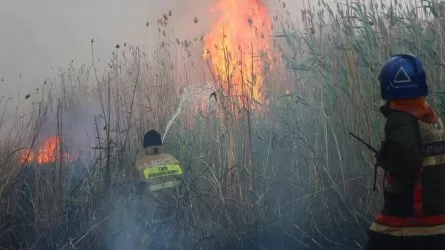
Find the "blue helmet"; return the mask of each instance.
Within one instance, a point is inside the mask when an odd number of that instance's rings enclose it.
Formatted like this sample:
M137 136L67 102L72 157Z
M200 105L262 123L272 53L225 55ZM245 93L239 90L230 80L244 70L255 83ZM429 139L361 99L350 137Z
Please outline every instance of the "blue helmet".
M428 88L426 82L426 74L422 63L418 57L410 54L399 54L393 56L384 63L380 71L378 78L381 89L381 96L383 100L404 99L419 97L428 95Z

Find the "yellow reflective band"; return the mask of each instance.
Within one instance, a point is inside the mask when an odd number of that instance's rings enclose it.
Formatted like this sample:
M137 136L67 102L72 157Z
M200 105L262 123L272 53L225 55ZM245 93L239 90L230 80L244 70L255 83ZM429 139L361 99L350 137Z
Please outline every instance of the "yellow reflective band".
M182 182L183 181L177 180L176 181L172 181L159 184L149 186L149 190L153 192L154 191L158 191L164 189L170 188L174 188L179 187Z
M423 162L422 166L425 167L435 166L438 165L445 164L445 155L436 155L438 156L433 156L425 157L423 158Z
M370 230L375 232L396 236L423 236L443 234L445 233L445 225L440 225L424 227L393 227L377 223L378 222L373 222L370 228Z
M144 177L148 180L151 179L164 176L177 175L182 175L182 170L179 164L172 164L170 165L164 165L164 166L148 168L143 170Z

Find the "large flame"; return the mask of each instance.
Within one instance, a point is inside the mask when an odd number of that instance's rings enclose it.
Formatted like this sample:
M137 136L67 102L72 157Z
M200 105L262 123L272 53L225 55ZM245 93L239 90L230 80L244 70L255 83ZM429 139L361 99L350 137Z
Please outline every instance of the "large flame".
M29 149L22 151L20 155L19 154L19 159L20 163L29 164L36 163L40 165L47 164L56 163L59 157L60 153L61 138L58 136L49 136L42 145L42 146L34 150ZM65 163L73 161L74 157L68 153L64 152L62 158Z
M262 87L264 80L264 75L265 63L271 61L270 50L271 42L272 22L267 7L259 0L216 0L215 6L212 12L219 11L221 16L205 37L204 42L204 57L210 59L211 64L211 68L226 95L242 97L248 95L257 103L261 103L263 98L262 91Z

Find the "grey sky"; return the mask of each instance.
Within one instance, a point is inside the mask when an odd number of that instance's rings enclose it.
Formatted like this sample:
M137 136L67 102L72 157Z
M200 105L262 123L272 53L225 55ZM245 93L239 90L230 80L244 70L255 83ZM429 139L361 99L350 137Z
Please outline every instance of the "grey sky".
M153 0L41 0L37 1L27 0L4 0L0 9L0 31L2 32L0 42L0 77L5 79L2 87L2 92L20 89L24 90L36 84L34 78L42 78L52 75L51 67L67 67L72 58L78 65L91 62L90 39L95 38L95 56L107 60L115 44L124 42L135 45L143 45L148 48L153 45L154 26L148 29L145 25L146 21L153 23L165 12L171 9L175 16L172 21L174 25L182 24L187 19L191 25L195 13L202 16L210 6L210 0L204 0L198 5L190 5L194 0L167 0L163 1ZM17 77L22 73L22 78Z
M149 50L154 46L156 30L154 24L148 28L144 25L148 20L152 25L163 14L170 10L174 13L169 25L174 26L178 37L199 35L210 26L212 15L208 12L215 0L37 0L3 0L0 10L0 79L4 78L5 82L0 82L0 89L3 95L11 95L16 96L17 92L25 93L33 90L36 86L40 85L45 77L55 75L51 68L67 67L70 61L74 60L76 65L91 64L90 39L95 38L95 57L108 60L116 44L126 42L133 45L142 45ZM294 14L298 15L302 0L292 0L286 5ZM273 13L279 4L277 0L266 0ZM199 18L200 24L194 26L192 22L195 15Z

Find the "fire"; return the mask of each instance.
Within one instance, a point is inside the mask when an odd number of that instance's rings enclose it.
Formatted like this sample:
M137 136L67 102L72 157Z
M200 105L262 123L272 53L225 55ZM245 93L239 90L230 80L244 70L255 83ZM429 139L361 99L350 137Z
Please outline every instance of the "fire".
M267 7L263 4L261 0L216 0L215 7L211 12L219 11L221 15L219 19L213 26L208 34L204 37L204 58L208 58L211 64L211 69L213 73L219 81L223 90L225 95L241 97L248 93L255 102L262 103L263 96L261 92L264 80L265 59L271 61L271 57L269 53L271 42L272 22Z
M39 165L43 164L47 164L56 163L59 155L60 155L60 150L59 152L61 142L61 138L58 136L49 136L46 140L41 147L35 150L28 149L21 152L19 159L20 163L30 164L35 163L39 164ZM74 160L73 156L67 153L64 153L63 158L64 162L70 162Z

